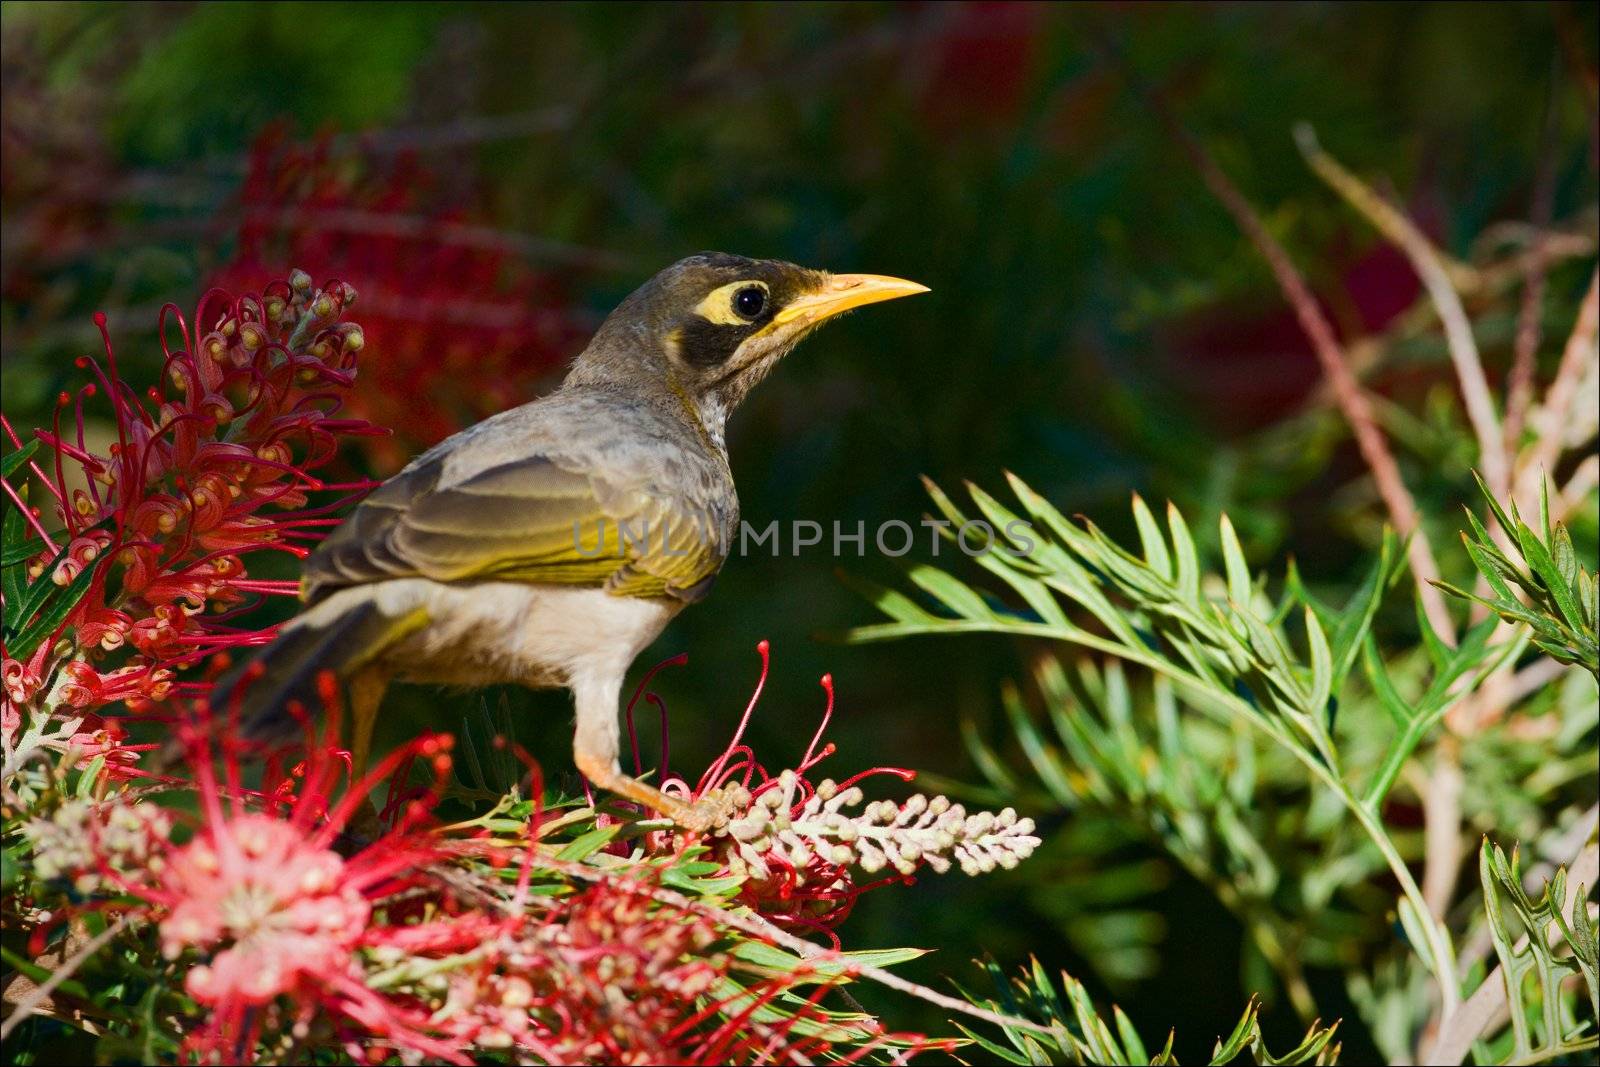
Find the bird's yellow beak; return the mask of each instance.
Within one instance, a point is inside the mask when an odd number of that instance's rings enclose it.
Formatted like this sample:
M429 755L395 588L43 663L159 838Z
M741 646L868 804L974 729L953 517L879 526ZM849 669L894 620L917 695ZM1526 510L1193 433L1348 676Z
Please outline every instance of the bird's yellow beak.
M838 274L829 276L827 283L818 291L799 297L777 312L772 321L773 326L795 325L809 326L858 307L930 291L927 287L905 279L867 274Z

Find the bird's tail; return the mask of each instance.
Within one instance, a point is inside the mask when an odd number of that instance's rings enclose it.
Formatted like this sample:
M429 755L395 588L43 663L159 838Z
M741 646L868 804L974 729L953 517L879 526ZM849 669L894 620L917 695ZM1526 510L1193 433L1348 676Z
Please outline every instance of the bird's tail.
M427 623L427 610L418 606L399 612L387 611L367 590L351 589L340 592L288 623L275 640L226 672L215 684L210 699L215 727L237 722L239 740L268 748L291 740L302 727L302 718L292 711L295 705L314 715L322 703L317 681L322 672L328 672L344 683L389 648ZM175 742L160 753L155 763L157 774L181 761L184 746Z

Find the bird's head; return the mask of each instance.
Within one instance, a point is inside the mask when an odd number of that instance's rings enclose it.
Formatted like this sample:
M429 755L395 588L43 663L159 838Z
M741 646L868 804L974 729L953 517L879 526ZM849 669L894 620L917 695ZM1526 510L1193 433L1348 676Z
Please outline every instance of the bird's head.
M856 307L928 291L923 285L897 278L864 274L831 274L776 260L760 260L720 253L701 253L670 265L629 296L608 318L575 363L566 383L665 386L693 405L708 429L720 437L725 417L783 356L818 325Z

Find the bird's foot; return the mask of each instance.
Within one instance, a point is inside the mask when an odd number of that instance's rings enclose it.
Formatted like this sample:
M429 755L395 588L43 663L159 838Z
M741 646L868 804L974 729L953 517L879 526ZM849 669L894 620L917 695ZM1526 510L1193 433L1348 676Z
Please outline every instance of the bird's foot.
M697 833L709 834L726 827L730 820L738 814L741 807L741 799L748 801L748 794L735 784L710 791L693 803L685 807L683 817L674 817L680 826Z

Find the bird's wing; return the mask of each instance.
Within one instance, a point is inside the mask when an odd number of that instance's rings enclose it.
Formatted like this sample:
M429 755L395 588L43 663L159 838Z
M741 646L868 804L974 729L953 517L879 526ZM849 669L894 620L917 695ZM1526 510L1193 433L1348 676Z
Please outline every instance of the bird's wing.
M548 456L536 455L492 466L458 482L441 486L445 458L427 460L402 472L370 495L306 562L302 592L309 601L340 587L399 577L419 576L441 581L496 579L603 587L617 594L697 599L705 593L727 554L727 543L713 517L676 498L562 466Z

